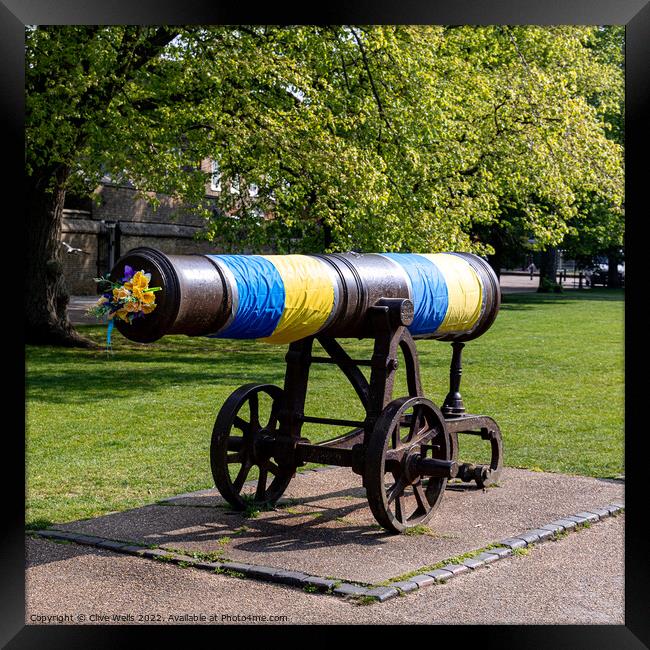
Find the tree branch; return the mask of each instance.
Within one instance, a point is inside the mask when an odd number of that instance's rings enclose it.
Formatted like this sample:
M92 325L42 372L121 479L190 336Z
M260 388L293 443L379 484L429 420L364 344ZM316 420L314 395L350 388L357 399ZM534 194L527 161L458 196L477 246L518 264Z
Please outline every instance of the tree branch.
M392 126L385 113L383 104L377 90L373 76L371 72L365 48L363 45L362 41L354 29L350 26L350 30L359 48L366 73L370 83L372 92L376 102L380 116L390 131L392 131Z

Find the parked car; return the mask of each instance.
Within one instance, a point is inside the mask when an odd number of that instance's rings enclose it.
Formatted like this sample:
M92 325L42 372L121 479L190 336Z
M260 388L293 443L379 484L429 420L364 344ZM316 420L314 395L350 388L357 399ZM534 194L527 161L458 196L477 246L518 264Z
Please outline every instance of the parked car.
M590 268L585 270L589 285L593 287L597 286L601 286L605 287L608 286L608 280L609 268L607 263L599 263ZM625 280L625 264L618 264L618 277L620 286L624 286Z

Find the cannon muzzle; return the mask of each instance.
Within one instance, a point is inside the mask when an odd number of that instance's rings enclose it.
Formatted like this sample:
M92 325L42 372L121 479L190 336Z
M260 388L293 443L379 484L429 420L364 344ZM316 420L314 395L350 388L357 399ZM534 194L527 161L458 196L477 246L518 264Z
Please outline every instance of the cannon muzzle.
M155 310L129 323L116 319L116 327L126 337L137 342L152 342L167 334L257 339L271 343L287 343L316 334L338 337L363 337L372 335L368 309L390 299L410 299L413 304L413 317L408 328L415 338L433 338L449 341L465 341L481 336L491 325L500 307L500 290L498 281L490 266L481 258L470 253L404 254L251 255L166 255L155 249L142 247L131 250L117 262L109 277L117 283L128 267L151 274L150 286L159 286Z

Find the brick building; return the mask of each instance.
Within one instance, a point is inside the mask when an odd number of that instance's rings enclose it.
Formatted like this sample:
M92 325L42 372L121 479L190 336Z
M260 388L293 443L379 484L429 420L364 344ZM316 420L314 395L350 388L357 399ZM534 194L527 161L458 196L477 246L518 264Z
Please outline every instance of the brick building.
M96 294L96 284L93 279L107 273L118 258L129 250L138 246L150 246L171 254L203 253L216 252L215 244L198 238L205 228L205 220L183 209L182 205L165 196L159 196L161 203L158 208L152 207L146 200L136 198L135 188L106 181L95 190L99 202L69 198L64 209L61 239L65 280L70 293L74 295L87 295ZM215 171L215 176L206 185L206 197L221 191L220 180L210 161L206 161L201 167L207 172ZM68 252L68 247L79 249L84 252Z

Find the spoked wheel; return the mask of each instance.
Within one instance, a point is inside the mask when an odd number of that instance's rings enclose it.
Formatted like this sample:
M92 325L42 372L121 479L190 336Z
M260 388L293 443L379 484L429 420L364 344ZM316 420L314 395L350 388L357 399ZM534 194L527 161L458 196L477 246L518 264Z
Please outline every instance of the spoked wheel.
M451 443L442 412L430 401L422 396L400 398L387 405L377 421L368 445L365 463L364 483L370 507L377 522L389 531L400 532L426 522L431 518L444 493L448 477L455 474L455 464L451 459Z
M282 495L294 474L295 468L280 465L272 460L273 449L278 430L278 412L281 405L283 393L281 388L268 384L247 384L234 391L226 401L219 412L213 430L210 452L211 469L215 484L222 496L237 510L244 510L251 502L263 506L272 506ZM254 486L244 486L253 468L257 468L258 475Z

